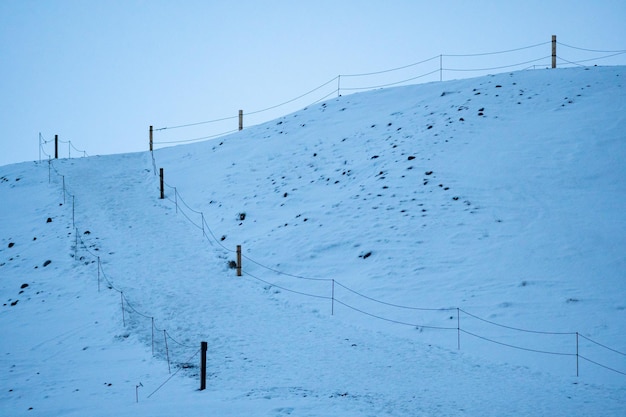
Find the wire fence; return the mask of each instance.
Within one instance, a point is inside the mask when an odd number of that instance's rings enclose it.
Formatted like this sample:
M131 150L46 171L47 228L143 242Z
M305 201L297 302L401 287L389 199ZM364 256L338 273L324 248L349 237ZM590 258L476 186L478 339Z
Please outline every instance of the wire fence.
M271 288L279 289L295 296L308 297L330 304L330 312L334 315L338 307L345 312L352 312L392 324L430 331L444 331L456 336L457 348L460 349L462 336L508 348L541 354L576 358L576 374L580 360L616 374L626 375L623 365L626 353L590 338L576 331L547 331L510 326L486 319L458 307L435 308L395 304L369 296L350 287L333 278L307 277L278 270L243 254L245 261L274 278L263 276L255 270L245 270L244 275ZM40 132L39 137L40 163L42 154L48 157L48 169L49 183L53 177L62 181L63 202L72 201L72 227L75 231L75 259L85 262L88 257L97 265L97 280L99 292L102 287L119 293L122 325L136 334L151 345L153 356L166 359L170 373L173 362L176 370L170 379L182 369L195 367L189 362L198 352L197 348L158 326L154 316L144 311L132 301L105 271L100 256L86 237L79 234L75 221L75 195L70 193L65 177L56 168L51 154L46 151L46 146L55 141L55 158L58 157L58 143L67 144L69 159L73 152L87 156L87 152L79 150L69 141L48 140ZM410 83L420 79L424 81L438 73L441 81L445 74L456 72L480 72L505 69L529 69L548 67L549 55L497 66L454 68L454 59L473 59L496 55L533 51L537 48L543 48L550 42L546 42L521 48L480 54L454 55L441 55L400 67L370 73L339 75L321 85L285 102L248 113L244 115L258 115L306 100L316 99L313 104L335 95ZM187 221L198 229L209 244L216 250L229 254L236 252L225 245L207 222L203 212L189 206L176 187L165 183L169 191L164 196ZM559 65L582 66L589 62L596 62L624 54L626 50L608 51L586 49L558 43L567 50L579 51L602 56L567 59L558 55ZM159 128L155 132L189 128L232 121L236 116ZM157 145L186 143L218 137L236 131L231 130L190 139L156 141ZM526 334L524 345L508 342L507 332ZM392 75L396 79L386 82L365 82L376 77ZM402 71L419 71L408 77L398 77ZM278 277L290 278L289 284L276 283ZM156 161L151 151L153 171L157 176Z
M354 289L333 278L308 277L278 270L245 255L244 260L274 277L261 276L259 272L244 270L243 275L263 284L269 290L278 289L294 296L305 297L329 304L331 315L350 312L393 325L402 326L429 332L445 332L456 339L457 348L461 349L462 338L468 337L504 348L528 352L532 354L575 358L577 377L579 373L579 362L583 361L606 371L625 376L626 372L619 364L624 362L626 353L574 331L549 331L523 328L503 324L488 320L459 307L449 307L437 308L397 304L376 298ZM49 183L60 181L64 204L72 201L72 228L74 232L74 259L86 265L96 264L97 291L110 290L119 294L121 324L128 331L120 337L129 337L131 332L142 341L151 346L153 357L161 359L167 363L170 376L147 397L152 396L182 370L192 370L197 374L197 365L192 362L200 351L180 335L175 336L168 330L159 326L155 316L143 310L137 302L130 300L126 292L106 271L97 245L84 234L80 234L76 222L75 208L76 196L71 191L65 176L56 167L53 159L48 159ZM164 197L175 206L175 210L200 231L208 243L216 250L231 254L235 251L225 246L207 222L203 212L189 206L176 187L167 185L169 190L173 190L174 199L169 192ZM514 342L508 342L507 332L522 333L527 336L513 338ZM289 284L279 284L275 282L275 277L288 277ZM525 344L519 344L520 339L524 340Z
M482 75L496 71L511 70L527 70L551 68L552 62L551 40L534 44L506 50L467 54L441 54L397 67L368 72L338 75L305 92L285 101L256 110L242 112L248 126L259 124L276 118L297 110L311 106L329 98L358 92L417 83L447 80L452 78ZM238 116L233 115L171 126L165 126L154 129L158 136L154 143L157 147L175 144L189 143L216 138L237 132L236 123ZM626 54L626 50L603 50L583 48L557 42L558 52L554 57L557 68L585 66L615 62L615 58Z
M392 324L406 326L423 331L446 331L456 336L457 348L461 349L461 336L469 336L474 339L512 349L540 354L576 358L576 375L579 375L579 359L626 377L626 368L623 363L626 353L598 342L576 331L553 331L530 329L507 325L486 319L459 307L447 307L437 308L396 304L369 296L348 286L333 278L308 277L278 270L248 256L242 254L242 258L259 270L274 277L263 276L251 268L242 271L243 275L261 283L268 289L277 289L294 295L317 299L329 304L331 316L337 311L336 306L341 306L346 311L350 311ZM164 182L169 192L164 193L164 199L175 205L175 211L183 216L200 231L209 244L217 250L231 254L237 251L225 246L207 222L203 212L192 208L185 202L177 188ZM291 279L288 284L275 282L280 277L286 277ZM506 341L510 339L526 341L523 345ZM523 337L512 337L511 333L523 333ZM152 151L153 164L156 165L153 152ZM419 320L415 320L417 311Z
M39 162L42 163L42 153L45 157L52 158L53 156L46 152L45 144L46 145L50 143L55 143L54 154L55 159L59 157L59 144L67 144L67 157L70 158L72 157L72 149L74 149L75 153L82 154L82 157L87 157L89 156L86 151L77 149L70 140L66 141L59 140L57 135L54 139L47 140L40 132L39 134Z
M97 268L94 275L97 275L97 291L110 290L119 294L121 325L128 331L120 337L129 337L131 331L140 340L151 346L152 356L166 361L170 377L160 386L150 394L148 398L154 394L183 369L190 369L195 370L198 366L190 361L199 353L198 347L177 335L176 337L165 328L160 327L156 318L152 315L141 309L135 301L131 302L124 290L105 270L104 264L97 245L89 240L90 233L80 233L76 220L76 195L71 192L67 179L56 167L53 158L48 158L49 184L59 180L61 184L64 205L72 203L72 228L74 232L73 256L75 261L88 265L96 264ZM190 352L195 352L190 358Z

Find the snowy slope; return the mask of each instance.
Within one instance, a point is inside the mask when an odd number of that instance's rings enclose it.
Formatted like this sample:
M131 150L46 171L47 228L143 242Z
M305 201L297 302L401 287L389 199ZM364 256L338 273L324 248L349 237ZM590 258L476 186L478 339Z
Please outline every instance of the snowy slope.
M623 67L515 72L466 80L401 87L339 97L273 121L212 141L144 153L0 166L0 295L1 357L0 414L5 415L439 415L623 415L626 410L626 218L623 207L626 197L626 106ZM208 390L198 392L198 349L201 339L209 342ZM243 278L228 267L237 245L243 245ZM165 172L166 199L159 199L158 169Z

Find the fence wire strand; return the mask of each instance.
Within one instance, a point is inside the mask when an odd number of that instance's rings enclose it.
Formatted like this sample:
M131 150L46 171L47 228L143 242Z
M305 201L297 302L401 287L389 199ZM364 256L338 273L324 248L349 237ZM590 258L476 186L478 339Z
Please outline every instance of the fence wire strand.
M245 271L242 271L242 273L250 277L266 284L272 287L275 287L285 291L297 294L314 298L324 299L331 300L332 298L327 296L323 296L314 294L306 293L290 289L270 282L262 279L256 276Z
M152 393L147 396L147 399L151 397L173 378L176 376L179 371L183 369L182 367L178 367L178 369L169 377L158 387ZM200 353L200 349L198 349L193 355L189 357L189 358L186 362L188 363L192 361L192 359Z
M626 376L626 372L623 372L618 370L599 363L583 356L582 355L578 355L578 357L593 364L603 368L614 372Z
M588 49L574 46L570 45L557 41L557 44L563 46L574 49L588 52L603 53L626 53L626 50L602 50Z
M414 63L399 67L390 69L373 72L366 73L352 74L343 74L339 77L359 77L377 75L401 70L415 66L432 61L439 58L439 55L433 57Z
M462 69L458 68L443 68L444 71L463 72L489 71L517 67L522 65L526 65L531 63L549 59L552 56L550 55L527 61L514 64L495 67L483 68Z
M469 54L442 54L443 57L471 57L484 56L502 54L520 51L546 45L551 43L551 41L544 42L528 46L512 49L500 51L492 52L481 53Z
M352 306L336 298L335 297L334 302L335 302L357 312L374 318L393 323L403 325L409 326L417 328L429 329L444 330L457 330L457 327L444 327L424 325L404 322L387 318L371 313L365 311Z
M430 308L414 307L395 304L386 302L372 298L356 291L346 286L335 280L335 284L339 286L356 295L374 302L393 307L403 309L415 310L420 311L449 311L456 310L456 308Z
M520 350L532 352L537 353L553 355L564 356L578 356L574 353L567 353L547 351L535 349L527 348L505 343L493 340L473 333L462 329L457 329L462 333L496 344Z
M440 72L440 68L435 70L415 77L396 82L378 85L374 86L362 87L344 87L340 90L350 91L363 90L368 90L382 88L399 85L405 83L434 74L435 73Z
M624 356L626 356L626 353L616 350L605 345L595 341L579 333L578 336L593 343L599 346L618 354Z
M539 334L554 335L575 335L577 332L556 332L540 331L524 329L510 326L504 325L482 318L468 312L460 308L459 311L473 318L487 323L492 325L517 331L522 332Z

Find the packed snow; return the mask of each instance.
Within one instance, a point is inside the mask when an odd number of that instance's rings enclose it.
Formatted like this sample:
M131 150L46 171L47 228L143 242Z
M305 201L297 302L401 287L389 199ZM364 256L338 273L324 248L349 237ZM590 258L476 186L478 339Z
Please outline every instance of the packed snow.
M542 415L557 416L626 416L626 88L626 68L617 66L513 72L470 79L384 89L334 98L272 121L213 140L140 153L28 162L0 167L0 415L15 416L288 416L462 416ZM206 390L200 390L200 342L208 341ZM242 277L236 274L237 246L242 248ZM164 174L164 199L160 198L160 167Z

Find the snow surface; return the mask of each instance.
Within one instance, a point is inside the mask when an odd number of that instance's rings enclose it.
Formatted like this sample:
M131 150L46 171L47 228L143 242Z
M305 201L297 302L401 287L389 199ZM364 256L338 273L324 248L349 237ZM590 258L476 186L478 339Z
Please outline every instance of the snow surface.
M0 166L0 415L15 416L287 416L462 416L542 415L551 416L626 416L626 111L625 66L512 72L466 80L392 88L340 97L217 140L141 153ZM199 392L199 342L208 341L208 389ZM243 248L243 277L229 267L238 244ZM163 167L166 199L160 199L158 171Z

